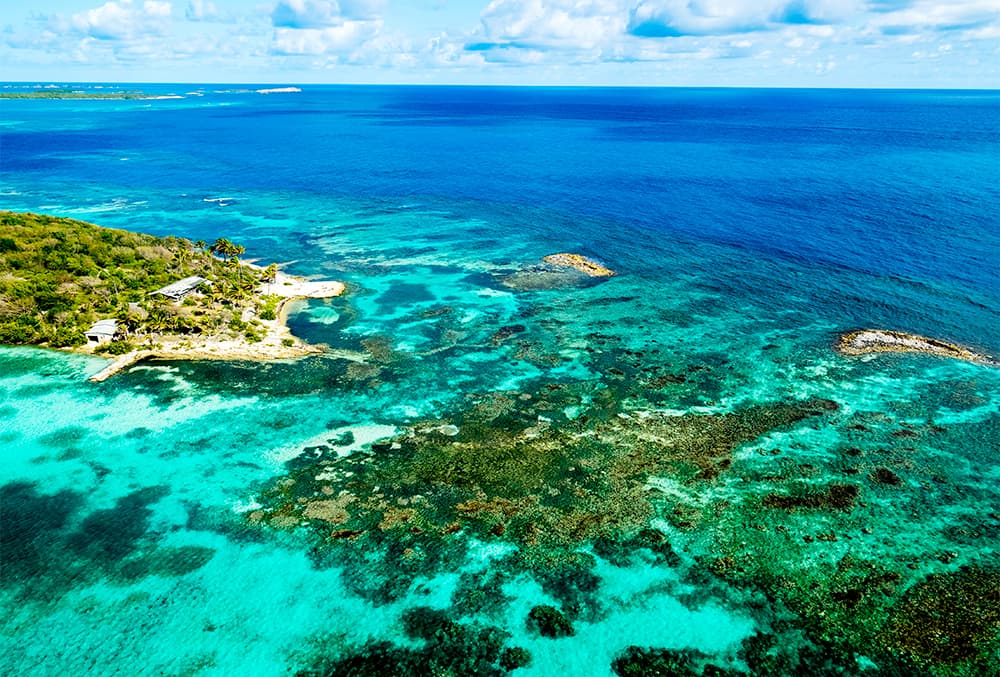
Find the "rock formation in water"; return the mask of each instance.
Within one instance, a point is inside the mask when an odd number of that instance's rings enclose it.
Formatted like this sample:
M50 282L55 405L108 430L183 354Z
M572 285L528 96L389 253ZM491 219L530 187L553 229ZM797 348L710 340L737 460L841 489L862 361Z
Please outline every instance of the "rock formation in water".
M967 348L935 339L913 334L888 330L865 329L847 332L841 335L836 346L839 352L848 355L861 355L880 352L901 352L929 354L996 366L1000 365L992 356L978 353Z

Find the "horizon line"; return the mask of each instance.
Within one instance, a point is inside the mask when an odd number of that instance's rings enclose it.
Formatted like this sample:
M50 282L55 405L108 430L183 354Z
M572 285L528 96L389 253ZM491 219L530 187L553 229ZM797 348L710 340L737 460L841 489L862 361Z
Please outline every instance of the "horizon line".
M85 85L131 85L184 86L218 86L222 85L245 86L324 87L420 87L487 88L580 89L694 89L715 90L732 89L842 91L911 91L1000 92L1000 87L875 86L759 85L692 85L598 84L488 83L465 82L461 83L395 82L350 82L328 83L281 81L170 81L143 80L0 80L0 85L40 85L44 84Z

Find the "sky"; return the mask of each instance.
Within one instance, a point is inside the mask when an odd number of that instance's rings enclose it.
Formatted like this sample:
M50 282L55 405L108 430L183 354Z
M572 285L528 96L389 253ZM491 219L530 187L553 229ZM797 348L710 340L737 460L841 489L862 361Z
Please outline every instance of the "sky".
M0 80L40 82L187 82L288 84L351 83L702 86L1000 88L1000 0L447 0L35 0L0 2Z

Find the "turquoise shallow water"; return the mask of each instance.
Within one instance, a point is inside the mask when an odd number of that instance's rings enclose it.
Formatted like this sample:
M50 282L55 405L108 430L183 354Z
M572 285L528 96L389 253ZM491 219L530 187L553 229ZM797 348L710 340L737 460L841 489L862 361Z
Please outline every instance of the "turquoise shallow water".
M863 179L829 178L830 163L853 162L813 119L814 107L779 115L799 146L773 145L771 160L754 150L764 142L695 106L682 121L660 117L664 103L635 101L631 119L555 93L530 114L430 111L391 92L338 99L327 92L300 121L318 140L301 173L279 164L269 181L263 166L303 130L261 122L295 115L270 103L84 105L40 102L37 117L11 107L2 206L71 216L111 226L208 240L223 234L246 245L248 257L286 262L290 272L346 280L350 293L339 299L299 303L288 322L298 336L331 346L331 355L285 364L146 362L100 385L85 381L105 360L25 348L0 348L0 440L2 444L3 574L0 668L6 674L380 674L430 671L424 651L484 658L478 666L438 663L462 675L499 669L499 648L522 647L532 658L513 674L609 675L630 646L680 651L698 675L710 664L740 674L781 674L824 667L846 674L984 674L999 646L989 613L979 613L985 636L954 636L955 656L924 640L915 608L936 609L941 600L923 590L944 575L967 608L995 576L1000 528L1000 370L912 354L843 358L831 349L839 332L864 325L918 331L997 353L995 223L964 201L996 197L986 158L996 146L995 126L981 119L981 146L936 145L909 129L885 147L865 146L864 171L891 170L898 191L913 213L892 217L870 206L818 196L813 213L800 206L802 183L771 191L767 173L801 174L862 194ZM573 250L596 257L619 273L609 280L551 279L532 272L542 255ZM926 152L973 158L948 192L932 198ZM700 161L672 175L672 215L660 211L661 170L676 160L647 146L654 140ZM558 609L573 626L572 636L550 638L530 619L540 605ZM731 198L699 214L714 168L731 179ZM132 138L133 115L179 141L166 146ZM508 145L461 161L457 139L483 144L490 137ZM350 519L327 521L312 503L345 499ZM637 126L646 130L630 170L600 163L636 146ZM341 163L379 164L365 172L323 170L322 149ZM257 129L261 159L231 149ZM869 133L892 121L864 100ZM321 120L360 137L326 137L308 120ZM975 253L950 262L935 236ZM950 232L920 239L912 229L925 219ZM726 219L748 205L742 237ZM900 99L892 104L942 115L935 106ZM337 350L366 355L363 365L336 357ZM29 152L21 133L49 141ZM877 219L882 239L863 232L868 219ZM240 115L221 118L198 112L231 108ZM477 512L471 501L509 501Z

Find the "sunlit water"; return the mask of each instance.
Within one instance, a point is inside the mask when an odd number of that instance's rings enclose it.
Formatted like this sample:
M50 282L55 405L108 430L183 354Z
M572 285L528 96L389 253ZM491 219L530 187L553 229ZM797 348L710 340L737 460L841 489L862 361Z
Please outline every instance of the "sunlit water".
M695 665L768 673L747 643L757 634L815 651L856 674L901 657L908 669L949 670L896 638L867 590L849 597L865 566L897 575L871 584L890 605L926 575L954 573L964 566L995 573L1000 525L1000 370L912 354L845 358L832 351L838 332L865 326L914 331L1000 354L1000 98L991 93L401 88L316 88L288 95L214 93L195 99L148 101L2 101L0 207L69 216L134 231L241 242L249 257L286 263L288 272L345 280L346 297L300 303L288 323L308 341L371 355L368 370L332 356L275 364L150 362L98 385L86 382L106 361L34 349L0 348L3 560L0 666L5 674L125 674L274 675L321 668L384 640L418 651L426 643L401 621L409 608L440 608L464 628L499 627L504 647L525 647L533 658L515 674L607 675L628 646L691 650ZM626 446L651 416L720 416L762 405L821 399L839 404L835 412L775 426L734 445L727 465L710 478L664 473L644 479L650 525L664 535L676 557L660 562L644 546L617 560L585 537L558 552L582 554L584 584L553 585L539 570L512 564L527 546L512 535L461 530L434 546L461 550L387 588L397 562L367 540L319 541L312 527L247 518L273 509L267 490L317 459L361 457L420 421L456 421L486 393L503 393L535 416L583 429L603 391L617 394L611 429ZM619 273L607 280L528 290L503 283L558 250L591 255ZM761 497L833 484L859 487L850 508L760 509ZM881 646L830 647L821 614L858 616ZM526 620L537 605L558 607L573 623L575 635L549 639ZM997 650L996 636L950 666L973 675ZM499 602L470 610L459 589L473 579ZM782 576L796 589L834 590L812 607L808 595L774 593ZM762 572L727 571L725 557L758 561ZM554 383L584 394L555 406ZM612 524L609 533L626 540L636 528Z

